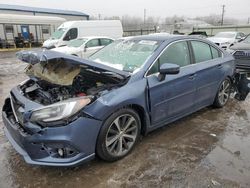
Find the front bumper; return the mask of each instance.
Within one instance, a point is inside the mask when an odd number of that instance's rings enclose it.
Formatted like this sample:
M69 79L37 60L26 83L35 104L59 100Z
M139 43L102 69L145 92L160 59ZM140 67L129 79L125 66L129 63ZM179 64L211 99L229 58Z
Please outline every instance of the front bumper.
M93 159L95 155L95 149L97 137L102 123L101 121L89 118L81 117L72 122L65 126L58 127L44 128L37 132L32 133L25 131L25 123L23 126L17 122L16 123L15 117L11 115L9 103L7 101L3 108L2 116L5 127L4 128L5 134L10 142L16 150L19 153L23 156L26 162L30 164L50 166L73 166L86 161ZM57 153L60 148L65 152L65 155L61 156Z

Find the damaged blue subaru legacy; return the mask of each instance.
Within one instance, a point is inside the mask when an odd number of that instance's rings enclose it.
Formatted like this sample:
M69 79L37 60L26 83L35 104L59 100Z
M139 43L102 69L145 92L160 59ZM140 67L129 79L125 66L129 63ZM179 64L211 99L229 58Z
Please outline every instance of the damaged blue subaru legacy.
M40 51L18 52L17 57L28 64L25 72L30 78L12 89L4 104L2 112L5 134L13 146L24 158L27 163L32 164L54 166L72 166L91 159L96 156L107 161L114 161L122 158L129 154L134 147L140 136L194 112L207 106L223 107L228 102L235 78L235 66L233 57L210 42L206 40L184 36L170 36L151 35L145 36L125 38L114 42L91 56L88 60L48 50ZM242 99L247 95L248 91L243 89Z

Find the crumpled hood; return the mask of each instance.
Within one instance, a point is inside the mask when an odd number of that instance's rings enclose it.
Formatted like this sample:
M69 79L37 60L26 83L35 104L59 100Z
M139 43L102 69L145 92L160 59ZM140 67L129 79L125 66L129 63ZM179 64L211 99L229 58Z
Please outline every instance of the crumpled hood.
M222 38L214 37L211 37L207 38L208 40L214 43L226 43L227 42L232 43L235 41L233 39L229 38Z
M238 43L237 43L230 47L231 50L250 50L250 43L242 42Z
M77 54L79 51L79 49L74 47L62 46L64 47L60 47L51 49L51 50L67 54Z
M92 69L92 71L103 72L107 73L110 72L110 74L115 73L125 78L130 76L130 73L113 68L96 62L74 56L69 55L54 51L50 50L42 50L38 49L40 50L28 51L21 51L16 54L18 59L24 62L34 65L38 63L46 63L50 60L57 59L61 59L65 62L71 64L80 65L80 67L88 69Z

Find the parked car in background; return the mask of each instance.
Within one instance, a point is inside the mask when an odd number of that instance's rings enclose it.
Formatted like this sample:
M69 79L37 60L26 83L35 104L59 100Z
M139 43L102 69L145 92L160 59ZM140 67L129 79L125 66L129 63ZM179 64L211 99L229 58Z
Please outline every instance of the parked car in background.
M52 35L50 38L43 43L43 47L49 49L62 46L67 44L69 40L70 41L79 38L89 36L107 36L112 38L115 39L121 38L123 34L123 30L122 25L120 20L93 20L89 21L71 21L65 22L61 25L58 28Z
M220 47L225 50L229 48L231 46L236 43L240 40L242 40L245 36L245 34L241 32L220 32L215 35L215 36L207 38L209 40L214 43Z
M129 154L134 147L140 136L190 114L207 106L223 107L228 102L234 78L235 68L233 56L207 40L195 37L170 35L160 36L149 35L147 36L129 37L114 42L90 56L89 60L67 55L50 50L27 52L20 52L17 58L29 64L26 70L30 78L12 89L9 96L5 101L2 112L5 134L16 150L23 156L27 163L40 165L61 166L72 166L91 159L96 155L107 161L119 160Z
M60 47L51 49L51 50L64 53L66 54L73 55L83 58L87 58L88 57L105 46L113 42L114 41L112 38L104 37L84 37L76 39L75 39L68 42L67 45Z
M208 36L206 32L204 31L194 31L189 34L187 35L196 36L202 38L207 38Z
M250 50L250 34L248 34L248 35L237 43L236 43L229 47L228 52L231 53L232 53L238 50Z
M250 35L247 35L246 37L239 42L231 46L227 51L233 55L235 57L236 61L236 67L239 68L250 70Z

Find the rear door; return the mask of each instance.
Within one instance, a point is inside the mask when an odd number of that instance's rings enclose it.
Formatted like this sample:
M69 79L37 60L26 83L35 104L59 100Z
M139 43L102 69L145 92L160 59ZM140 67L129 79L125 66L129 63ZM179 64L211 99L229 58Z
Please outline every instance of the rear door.
M103 47L108 45L114 41L111 39L105 38L101 38L100 41L101 48L103 48Z
M156 124L159 124L173 120L185 115L193 111L194 107L195 95L195 82L196 78L195 75L195 71L191 63L189 49L188 45L186 41L179 41L181 42L176 42L168 46L165 50L156 61L149 70L147 74L148 85L151 116L151 124L154 126L159 126ZM177 64L181 67L180 69L180 73L176 75L166 75L165 80L159 82L158 78L159 66L165 63L172 63Z
M196 85L197 89L196 96L196 108L198 109L208 105L212 104L214 100L220 84L223 79L224 79L225 69L222 67L226 65L222 62L222 53L217 49L204 42L200 41L190 41L193 53L193 59L195 64L196 74Z

